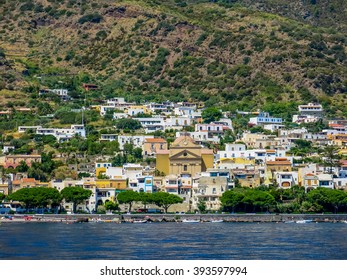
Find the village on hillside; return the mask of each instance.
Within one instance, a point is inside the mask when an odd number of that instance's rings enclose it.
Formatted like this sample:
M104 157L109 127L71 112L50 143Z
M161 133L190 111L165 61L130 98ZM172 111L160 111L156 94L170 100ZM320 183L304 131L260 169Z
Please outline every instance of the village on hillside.
M293 115L291 121L271 116L267 111L248 112L238 111L237 115L214 108L205 108L203 102L173 102L134 104L121 97L106 100L101 104L83 107L81 123L64 127L18 126L15 138L7 138L3 136L2 143L0 191L4 198L22 189L42 187L55 189L60 192L66 187L78 187L90 190L91 194L89 198L79 202L74 209L71 201L63 201L60 207L66 212L96 213L105 207L110 202L119 204L117 197L121 192L132 191L139 193L156 193L163 192L179 196L182 203L173 204L168 208L169 212L222 211L224 205L222 197L225 192L242 187L252 189L258 188L284 190L298 188L306 194L318 188L347 190L347 148L347 120L330 119L325 118L323 107L319 104L313 103L298 105L298 115ZM89 111L97 112L103 118L117 124L98 131L88 131L88 125L83 117ZM33 149L23 149L16 141L24 138L50 148L44 152ZM64 102L69 102L68 91L64 89L40 90L40 95L55 93ZM122 211L146 211L147 205L141 199L131 209L128 204L121 204ZM4 199L3 204L11 205L13 211L23 208L23 204ZM308 211L319 211L319 207L312 204L306 207ZM94 90L96 85L85 85L86 90ZM240 119L246 122L243 129L240 125Z

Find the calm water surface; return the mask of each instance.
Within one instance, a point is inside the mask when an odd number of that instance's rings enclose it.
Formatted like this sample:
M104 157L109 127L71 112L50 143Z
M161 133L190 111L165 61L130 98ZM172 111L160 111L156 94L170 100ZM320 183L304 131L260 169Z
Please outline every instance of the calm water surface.
M347 260L347 224L317 223L308 224L238 223L211 223L191 224L161 223L139 224L89 223L80 224L48 223L2 223L0 227L0 259L30 259L34 260L53 259L59 260L68 259L101 259L142 260L175 259L179 260L190 259L202 260L207 259L264 259L286 260L291 259L342 259Z

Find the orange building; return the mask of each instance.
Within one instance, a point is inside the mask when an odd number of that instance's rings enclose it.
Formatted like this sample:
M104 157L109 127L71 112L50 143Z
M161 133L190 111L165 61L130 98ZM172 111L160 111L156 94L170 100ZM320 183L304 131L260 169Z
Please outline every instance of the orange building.
M166 140L161 138L146 138L143 145L143 153L144 157L148 157L155 156L159 150L166 150L168 149L168 145Z

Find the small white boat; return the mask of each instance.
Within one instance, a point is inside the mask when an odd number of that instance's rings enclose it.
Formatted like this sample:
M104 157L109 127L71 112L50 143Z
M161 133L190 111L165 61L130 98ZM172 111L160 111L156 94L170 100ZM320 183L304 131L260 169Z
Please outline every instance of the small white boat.
M185 223L200 223L200 220L190 219L183 219L182 222Z
M220 223L225 222L221 219L217 219L215 220L211 220L212 223Z
M310 223L314 221L311 220L299 220L295 222L301 224L307 223Z
M340 222L345 223L347 224L347 220L343 220Z
M134 220L133 223L147 223L147 220Z

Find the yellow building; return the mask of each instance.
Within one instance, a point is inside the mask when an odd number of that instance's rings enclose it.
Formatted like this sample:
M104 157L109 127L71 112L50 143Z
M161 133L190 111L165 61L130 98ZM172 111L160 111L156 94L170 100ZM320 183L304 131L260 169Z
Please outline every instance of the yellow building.
M114 179L96 179L95 183L97 189L106 188L111 188L119 190L123 190L127 188L127 183L126 179L122 178L118 178Z
M133 106L129 106L126 110L125 108L124 112L132 116L134 116L138 114L139 113L150 114L153 112L144 105L131 105Z
M255 165L255 159L251 159L238 157L236 158L222 158L217 162L216 167L218 168L222 165L227 165L229 164L230 166L235 165Z
M0 183L0 194L8 195L9 193L8 188L8 184L7 182L5 183Z
M332 135L329 137L332 141L332 144L340 147L345 146L347 145L347 135L345 134L335 134L337 135Z
M104 175L106 172L106 167L97 167L96 170L96 177L98 177L100 175Z
M275 178L275 172L291 172L292 170L292 163L286 158L275 158L275 160L267 161L266 164L266 168L265 173L266 171L265 178L265 184L269 184L272 183Z
M157 151L156 160L156 167L158 171L167 175L171 174L182 175L188 175L193 176L197 173L199 173L207 170L207 168L213 168L214 159L214 155L212 150L203 148L199 145L197 145L191 137L187 136L180 136L172 143L169 150L161 150Z
M145 157L154 156L156 155L157 151L162 150L167 150L168 147L167 142L165 139L159 138L148 138L144 140L143 147L143 154Z
M50 187L50 183L48 182L42 182L33 178L20 178L22 179L12 181L12 193L20 189L25 188L44 187Z

